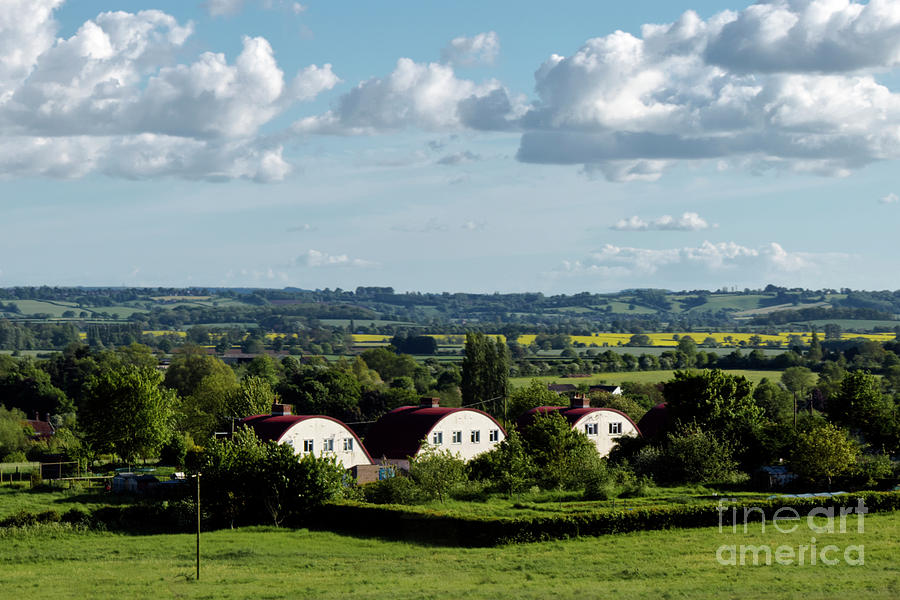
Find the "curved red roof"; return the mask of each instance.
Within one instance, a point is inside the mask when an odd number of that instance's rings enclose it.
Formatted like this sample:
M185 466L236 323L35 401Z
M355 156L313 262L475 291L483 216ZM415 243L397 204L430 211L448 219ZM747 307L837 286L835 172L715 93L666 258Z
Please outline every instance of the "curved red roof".
M517 419L517 427L520 429L529 425L533 422L537 414L545 414L553 412L557 412L563 416L573 428L580 419L589 414L602 411L614 413L620 415L633 425L639 436L642 435L642 429L625 413L616 409L604 407L597 408L593 407L577 407L541 406L529 410Z
M645 437L652 438L658 436L665 428L668 423L670 416L669 408L666 402L662 402L651 409L640 419L639 425Z
M341 421L325 415L275 415L261 414L243 418L236 422L238 426L244 425L253 429L257 437L264 441L272 440L278 443L291 427L303 421L311 419L324 419L332 421L340 425L353 436L359 446L371 462L371 456L366 447L354 431Z
M489 417L506 436L505 429L492 417L483 411L469 408L404 406L395 409L384 415L373 425L366 437L366 445L372 456L378 458L405 459L415 455L419 450L423 441L440 420L451 414L462 411L470 411Z

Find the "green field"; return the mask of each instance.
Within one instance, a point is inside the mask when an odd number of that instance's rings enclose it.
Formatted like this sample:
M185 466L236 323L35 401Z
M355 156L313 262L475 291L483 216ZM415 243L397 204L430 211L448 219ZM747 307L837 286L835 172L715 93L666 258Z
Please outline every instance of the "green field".
M661 370L657 371L641 371L602 373L594 374L588 377L564 378L557 376L518 377L510 379L510 383L513 388L526 386L533 378L543 383L571 383L576 385L585 384L591 385L596 384L608 384L619 385L623 382L628 381L639 383L654 383L667 381L673 377L674 370ZM762 379L778 380L781 375L781 371L735 370L724 370L727 373L746 377L751 383L756 384Z
M896 327L900 326L900 321L878 320L858 320L836 319L829 320L824 319L798 323L792 323L789 325L803 328L804 330L808 330L810 325L817 327L821 332L826 324L835 324L841 327L845 333L850 332L869 332L876 328L882 328L890 330Z
M769 523L764 533L758 523L751 524L747 532L713 528L647 532L490 548L463 548L432 546L306 530L251 528L203 533L201 544L201 579L195 580L195 538L191 535L119 535L107 533L72 532L50 526L42 530L0 530L0 589L6 598L249 598L470 599L666 598L803 599L896 598L900 593L900 514L867 515L864 533L859 533L852 518L846 533L818 534L801 525L794 533L777 533ZM753 565L752 555L746 555L747 565L723 565L716 558L720 546L745 545L798 548L810 544L813 536L819 549L830 544L837 547L838 564L787 564ZM864 564L855 566L841 560L847 546L864 546Z

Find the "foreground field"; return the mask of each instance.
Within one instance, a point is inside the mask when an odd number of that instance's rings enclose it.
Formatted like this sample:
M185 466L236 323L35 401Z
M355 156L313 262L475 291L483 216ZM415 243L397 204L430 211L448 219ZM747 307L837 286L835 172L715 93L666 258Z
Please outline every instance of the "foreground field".
M855 519L850 520L847 533L816 534L802 524L794 534L780 534L769 523L764 534L759 524L751 524L746 534L717 528L648 532L587 539L475 549L423 546L400 542L342 536L326 532L256 528L212 532L203 534L201 581L194 580L194 537L190 535L133 536L46 530L42 532L0 530L0 589L4 597L15 598L348 598L534 598L817 598L896 598L900 593L900 514L867 515L864 533L857 533ZM824 564L721 565L715 556L721 545L744 544L797 547L811 543L811 535L820 549L831 543L839 548L838 558L849 545L864 545L864 565Z

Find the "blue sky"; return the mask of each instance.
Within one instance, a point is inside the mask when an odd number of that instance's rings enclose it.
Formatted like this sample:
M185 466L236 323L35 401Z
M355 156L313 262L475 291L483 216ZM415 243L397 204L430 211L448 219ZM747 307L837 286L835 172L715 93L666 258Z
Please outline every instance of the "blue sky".
M728 2L400 2L237 0L126 3L89 0L7 0L0 9L0 285L186 285L326 288L389 284L399 290L601 292L633 287L697 288L789 286L900 289L895 262L900 186L895 175L900 149L900 0Z

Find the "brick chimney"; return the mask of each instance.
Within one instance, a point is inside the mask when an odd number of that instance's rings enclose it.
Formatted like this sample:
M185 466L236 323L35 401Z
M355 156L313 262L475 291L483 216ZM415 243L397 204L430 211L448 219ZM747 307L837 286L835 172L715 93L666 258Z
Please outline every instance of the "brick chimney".
M439 407L440 399L435 397L420 397L420 407L425 408L435 408Z
M584 393L575 393L571 401L570 408L590 408L590 399L586 397Z
M286 404L274 403L272 406L271 412L272 416L287 416L291 415L291 405Z

